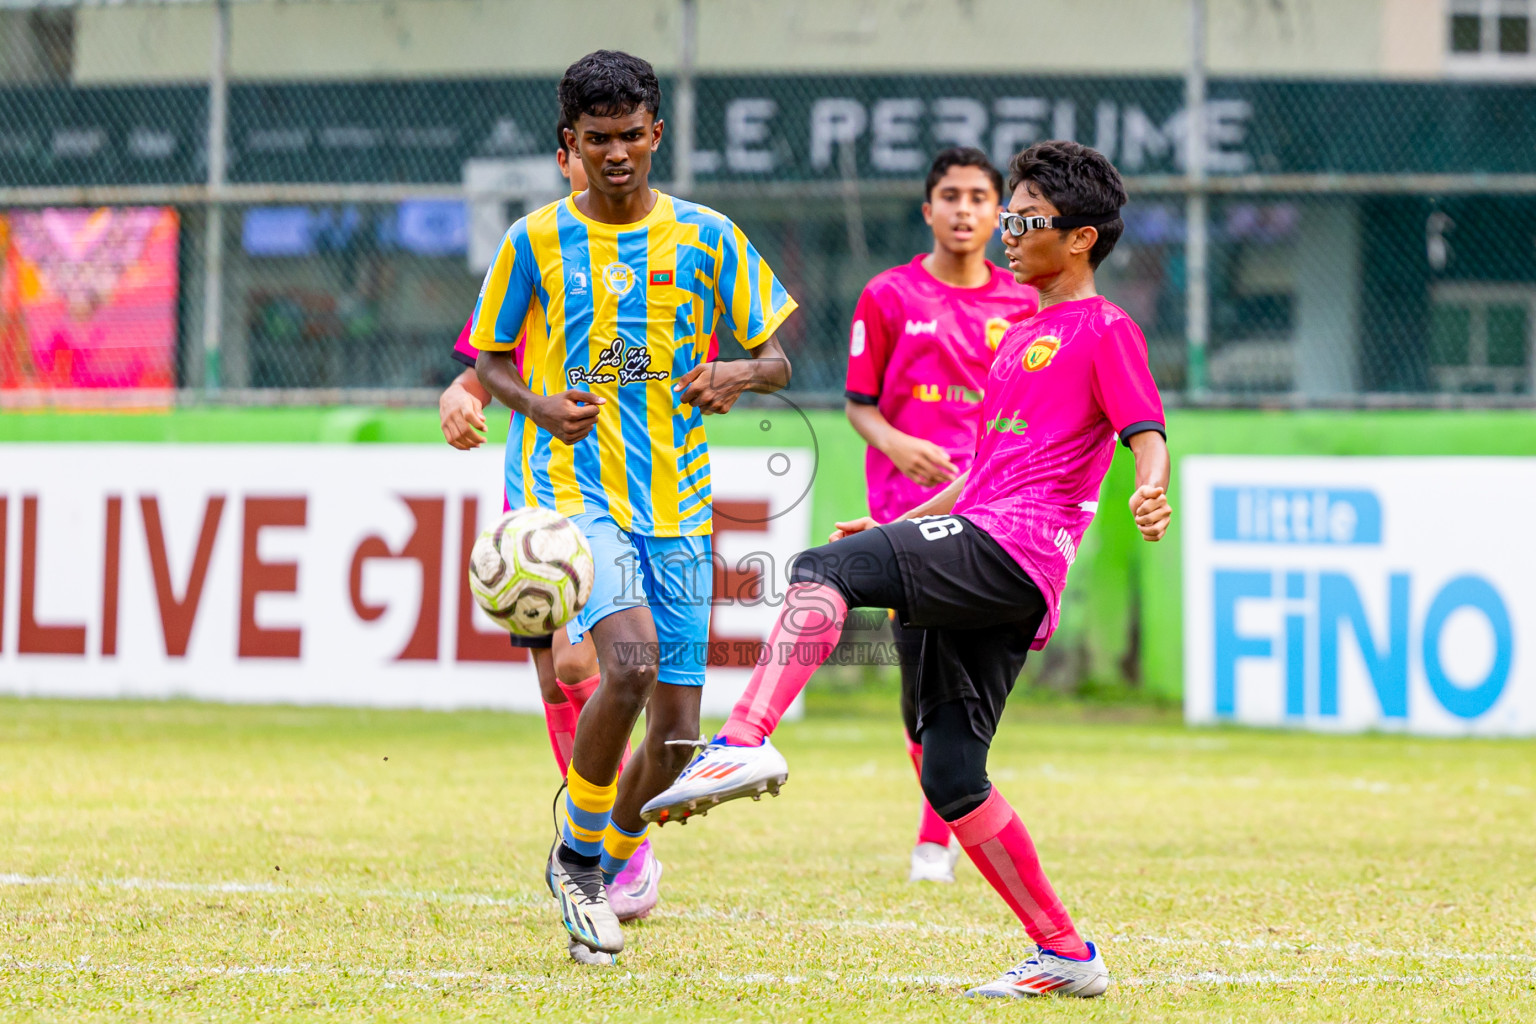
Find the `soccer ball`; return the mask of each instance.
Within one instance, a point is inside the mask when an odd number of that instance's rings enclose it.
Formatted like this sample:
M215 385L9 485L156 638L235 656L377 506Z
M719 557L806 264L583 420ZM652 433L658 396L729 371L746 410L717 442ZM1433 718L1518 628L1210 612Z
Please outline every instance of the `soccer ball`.
M469 586L478 604L489 616L513 634L520 636L545 636L569 622L591 597L595 565L588 541L576 526L558 513L535 506L509 510L479 536L472 549L468 570Z

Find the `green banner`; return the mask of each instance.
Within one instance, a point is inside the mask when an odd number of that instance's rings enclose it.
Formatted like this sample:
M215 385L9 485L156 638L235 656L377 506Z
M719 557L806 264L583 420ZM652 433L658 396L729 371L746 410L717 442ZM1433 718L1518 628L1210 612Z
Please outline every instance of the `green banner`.
M701 181L799 181L920 177L933 150L951 144L979 145L1000 162L1038 138L1070 137L1101 148L1127 174L1178 174L1185 168L1183 82L1175 77L786 75L701 77L697 85L699 122L696 164ZM230 96L229 179L234 182L395 182L447 184L462 181L466 160L541 154L554 148L555 79L507 79L232 85ZM1210 173L1534 173L1536 163L1536 85L1217 79L1210 83L1206 130ZM17 87L0 89L0 186L196 183L206 174L206 88L195 86ZM671 175L669 147L663 145L655 172L662 181Z

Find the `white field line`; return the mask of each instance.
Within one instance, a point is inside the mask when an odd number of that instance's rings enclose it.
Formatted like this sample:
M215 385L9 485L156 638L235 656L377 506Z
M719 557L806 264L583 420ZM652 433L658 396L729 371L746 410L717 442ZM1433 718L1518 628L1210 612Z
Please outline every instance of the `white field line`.
M57 876L32 876L17 874L0 874L0 887L59 887L182 892L208 894L243 894L310 897L319 896L370 899L391 899L415 902L444 902L476 905L523 907L541 905L546 901L536 896L495 897L490 894L389 889L353 889L297 886L244 882L193 883L157 879L123 878L86 879Z
M332 979L368 978L382 982L385 989L404 986L438 990L458 982L513 991L590 990L596 984L690 983L707 985L791 988L821 984L879 986L903 988L964 988L979 982L977 978L941 975L855 974L832 972L805 975L761 973L680 975L664 971L640 973L593 968L565 977L494 972L403 970L270 964L240 966L184 964L152 965L94 962L88 957L72 962L0 961L0 974L120 975L134 977L186 977L204 979L239 979L249 977L314 977ZM1417 974L1355 974L1324 970L1293 972L1208 972L1116 979L1112 984L1135 988L1209 986L1245 987L1308 986L1458 986L1530 982L1532 974L1463 975L1450 978Z
M547 904L542 895L499 897L484 893L425 891L402 889L344 889L241 882L192 883L158 879L124 878L83 879L58 876L0 874L0 887L59 887L202 893L402 900L409 902L446 902L472 905L528 908ZM1347 956L1368 959L1409 959L1427 961L1528 963L1536 965L1536 954L1382 948L1359 943L1332 944L1270 940L1215 939L1119 934L1103 939L1104 944L1152 945L1180 948ZM798 919L749 914L693 910L669 912L668 916L701 921L739 922L758 926L799 927L831 931L895 932L924 935L1015 933L1017 929L978 925L945 925L894 919Z

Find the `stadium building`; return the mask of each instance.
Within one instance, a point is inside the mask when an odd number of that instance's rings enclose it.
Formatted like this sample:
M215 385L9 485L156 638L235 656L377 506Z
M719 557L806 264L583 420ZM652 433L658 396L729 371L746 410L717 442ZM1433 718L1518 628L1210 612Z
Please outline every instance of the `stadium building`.
M560 3L403 0L387 5L235 2L229 6L227 171L231 215L224 225L221 382L227 388L433 386L452 372L432 343L456 330L503 225L520 207L554 196L554 83L568 61L598 43L645 53L663 73L669 133L657 171L699 200L728 206L773 258L805 309L786 340L802 349L795 388L839 401L844 329L861 283L925 243L912 198L928 153L945 143L978 143L999 161L1036 138L1068 135L1104 150L1127 174L1134 205L1104 286L1146 327L1164 388L1225 399L1335 403L1363 391L1391 403L1460 394L1508 395L1532 391L1536 160L1528 143L1536 117L1529 1L1345 0L1336 3L1212 1L1206 26L1203 185L1193 184L1186 108L1191 33L1183 0L1012 3L990 0L876 4L702 0L690 21L675 1ZM175 204L181 214L177 381L202 382L207 111L215 6L168 3L15 11L0 14L0 76L12 116L0 121L0 193L114 188L121 201ZM1208 195L1208 342L1193 353L1185 294L1188 197ZM694 147L678 161L685 79L694 94ZM345 354L366 336L374 359L360 366Z

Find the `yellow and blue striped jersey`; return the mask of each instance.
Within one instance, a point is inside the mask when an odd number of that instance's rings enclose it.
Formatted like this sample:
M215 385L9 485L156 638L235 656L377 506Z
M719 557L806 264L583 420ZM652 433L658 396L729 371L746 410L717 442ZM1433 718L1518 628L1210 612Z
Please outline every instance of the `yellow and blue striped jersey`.
M563 515L607 512L623 530L656 537L702 536L712 531L710 469L702 411L682 403L672 389L675 380L705 360L712 334L724 327L748 350L764 343L797 306L744 234L726 217L706 207L658 193L652 211L639 223L609 226L583 216L570 196L517 220L505 236L477 300L471 342L480 350L509 351L525 336L522 375L534 394L556 394L574 387L606 398L592 432L572 447L558 441L521 414L513 415L506 459L508 500L554 509Z

